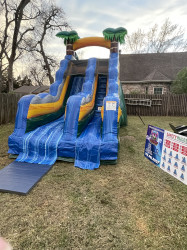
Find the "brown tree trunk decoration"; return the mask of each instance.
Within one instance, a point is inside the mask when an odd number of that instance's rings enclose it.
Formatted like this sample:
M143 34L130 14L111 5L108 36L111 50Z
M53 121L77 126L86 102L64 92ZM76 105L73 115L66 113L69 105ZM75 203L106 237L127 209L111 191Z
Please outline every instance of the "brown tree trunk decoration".
M118 53L119 51L118 52L119 48L118 43L115 39L115 37L111 42L110 54L111 53Z
M74 56L73 44L68 38L66 46L66 55L73 55Z

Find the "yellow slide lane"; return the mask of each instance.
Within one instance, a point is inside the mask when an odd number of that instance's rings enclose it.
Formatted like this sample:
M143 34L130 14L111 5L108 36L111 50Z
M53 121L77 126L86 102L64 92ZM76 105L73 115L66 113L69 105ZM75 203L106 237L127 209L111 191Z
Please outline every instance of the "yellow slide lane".
M88 103L84 105L80 106L79 121L83 119L87 114L91 112L94 107L95 103L96 92L97 90L98 78L98 74L95 79L94 87L94 91L92 100Z
M27 119L28 119L39 116L52 113L58 111L61 107L63 103L66 92L69 84L70 78L70 76L67 76L61 93L59 100L55 102L51 103L34 104L30 104L28 112Z

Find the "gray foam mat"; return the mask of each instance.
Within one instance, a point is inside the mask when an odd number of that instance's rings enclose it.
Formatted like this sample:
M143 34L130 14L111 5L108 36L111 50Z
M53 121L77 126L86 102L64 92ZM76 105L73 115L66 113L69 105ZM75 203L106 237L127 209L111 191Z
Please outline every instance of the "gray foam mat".
M52 167L52 165L49 165L35 164L15 161L10 164L1 170L0 171L0 191L5 192L16 193L26 195Z

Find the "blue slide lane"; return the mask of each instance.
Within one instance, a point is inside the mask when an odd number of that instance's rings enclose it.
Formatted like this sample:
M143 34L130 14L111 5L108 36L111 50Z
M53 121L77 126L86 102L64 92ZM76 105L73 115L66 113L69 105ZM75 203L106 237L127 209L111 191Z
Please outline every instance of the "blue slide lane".
M47 164L51 165L56 161L57 155L57 150L55 150L55 144L57 147L59 138L63 133L64 117L61 117L61 118L55 121L40 127L35 130L28 133L24 136L23 143L23 149L22 153L20 153L16 160L16 161L33 163L44 164L45 164L46 159L48 159L48 163ZM53 151L48 151L53 147Z
M25 134L23 138L23 142L21 152L17 158L16 161L32 163L45 164L51 165L54 164L57 158L57 150L59 141L61 138L63 134L64 124L64 116L63 116L58 119L57 120L40 127L39 127L33 131L30 132ZM81 91L83 82L83 77L78 76L74 78L70 95L76 94Z
M86 128L79 137L76 142L76 146L75 161L74 165L79 168L92 170L100 167L100 155L101 135L100 130L102 121L100 113L96 113L91 121Z
M87 70L86 68L85 83L84 81L82 92L70 97L67 102L66 111L66 118L64 128L64 132L62 137L59 142L58 152L58 156L60 157L71 158L75 158L75 145L77 137L78 125L78 121L80 109L81 104L84 99L85 101L90 98L93 93L95 79L96 59L97 58L90 58L88 61Z
M118 53L112 53L110 57L109 64L109 75L108 92L106 98L106 85L107 79L103 80L99 78L98 85L97 94L95 104L95 114L93 119L88 125L76 142L75 166L85 169L93 169L98 168L100 164L100 160L116 160L118 153L118 112L119 103L118 86ZM103 99L104 101L104 118L103 122L102 135L100 134L101 128L101 117L97 107L103 106ZM116 105L114 110L106 109L107 102L115 102ZM105 89L102 88L105 86Z
M92 120L85 129L77 140L76 143L75 157L75 161L74 165L79 168L92 170L98 168L100 165L100 158L101 136L101 122L102 124L101 114L98 108L103 106L103 99L106 95L106 89L107 77L101 76L99 76L97 88L97 91L95 103L95 112L94 116Z
M22 146L23 140L23 135L25 134L27 122L27 115L30 103L32 99L35 95L26 95L21 98L18 103L18 107L16 116L15 127L14 132L9 136L8 141L9 148L8 153L13 154L19 154L20 151L19 151Z
M31 102L31 101L36 95L26 95L21 98L18 103L18 108L16 116L15 127L14 131L9 137L8 141L9 149L8 153L13 154L19 154L20 150L23 146L23 137L25 133L27 124L27 117L29 106ZM61 84L63 80L64 74L68 66L69 61L70 61L72 56L67 55L69 56L64 57L66 58L60 62L60 66L58 71L56 73L55 81L50 87L50 96L51 95L56 96L57 94L59 85ZM45 96L49 95L49 94L45 93L37 94L41 98L47 97Z

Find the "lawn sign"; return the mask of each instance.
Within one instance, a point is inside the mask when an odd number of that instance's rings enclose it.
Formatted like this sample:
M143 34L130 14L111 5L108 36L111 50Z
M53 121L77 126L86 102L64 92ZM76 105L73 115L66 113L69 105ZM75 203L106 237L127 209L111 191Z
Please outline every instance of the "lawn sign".
M155 165L159 167L164 171L176 178L182 182L187 185L187 137L176 134L150 125L148 127L145 146L144 156L154 163Z

